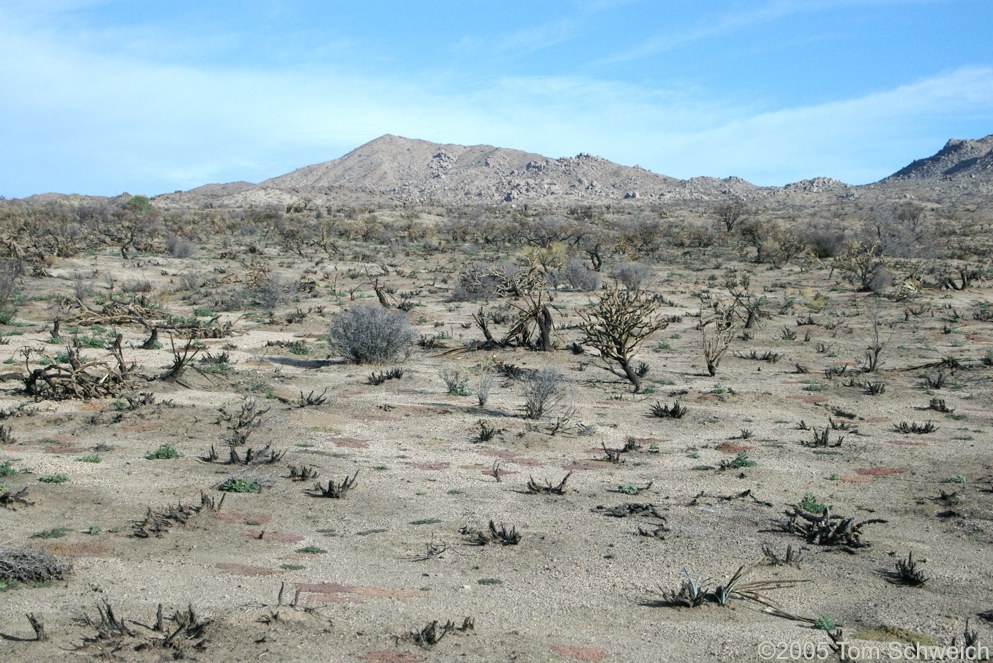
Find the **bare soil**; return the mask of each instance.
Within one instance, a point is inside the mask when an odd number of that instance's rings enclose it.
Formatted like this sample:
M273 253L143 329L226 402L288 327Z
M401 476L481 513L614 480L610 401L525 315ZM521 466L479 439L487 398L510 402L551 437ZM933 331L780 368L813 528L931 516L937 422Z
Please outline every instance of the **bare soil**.
M45 551L73 565L68 579L0 592L0 660L15 662L104 656L120 660L441 661L760 661L760 642L829 644L824 624L836 623L848 643L879 644L891 639L946 644L969 624L990 644L993 585L993 366L993 320L980 318L993 293L988 279L962 290L942 289L898 276L882 296L859 292L825 261L803 257L777 268L753 263L750 249L733 243L719 250L670 248L654 258L647 288L664 296L671 323L644 342L636 357L648 367L642 393L598 366L594 349L569 350L580 337L578 312L598 294L554 289L555 351L472 347L483 338L471 314L499 302L452 302L456 275L470 259L494 261L497 253L452 244L442 251L342 239L336 257L309 247L297 256L263 240L250 256L244 236L225 255L217 237L187 258L137 253L125 260L114 246L55 262L41 274L24 278L24 302L3 335L2 425L12 437L0 447L0 460L19 472L0 478L8 493L28 487L27 503L0 509L3 548ZM412 292L409 316L423 340L405 360L378 366L347 364L325 341L330 318L355 303L376 302L373 284L395 293ZM210 339L178 381L159 379L175 358L167 331L156 349L140 349L150 332L140 324L73 318L80 281L93 285L81 302L93 311L115 298L230 327L230 333ZM124 360L135 364L127 387L107 398L34 399L23 393L25 375L58 357L77 335L83 359L114 362L107 348L120 332ZM712 299L729 296L724 284L731 271L747 276L764 312L752 330L739 327L715 377L707 374L698 325ZM261 264L291 283L316 282L274 306L222 311L210 304L226 284L184 290L182 276L194 272L244 280ZM808 493L836 514L864 521L859 548L815 544L783 529L786 513ZM728 606L673 607L665 599L690 576L713 590L753 564L746 581L803 581L759 591L763 601L732 596ZM522 418L523 383L495 369L500 365L529 369L558 368L569 380L568 397L540 420ZM266 412L238 453L269 447L278 461L244 466L205 461L212 447L226 461L229 421L243 406ZM911 552L928 580L919 588L896 582L893 570ZM472 531L487 533L490 522L521 535L518 544L473 545ZM438 372L445 367L469 373L468 395L450 394ZM863 372L875 318L883 345L877 372ZM319 488L359 474L342 499L321 497ZM688 411L679 419L651 417L652 405L678 402ZM797 564L772 564L762 549L801 551ZM218 490L232 476L259 484L257 494ZM472 391L484 371L496 379L485 406ZM533 494L526 484L556 485L570 472L563 494ZM810 448L813 431L831 427L831 447ZM402 377L370 385L371 373L402 367ZM27 614L42 618L48 639L36 642ZM147 460L162 444L174 446L181 458ZM900 422L937 427L930 433L898 432ZM98 611L108 606L128 630L116 630ZM149 514L162 531L136 537ZM199 362L227 353L226 370ZM499 432L481 442L479 421ZM305 468L318 476L299 482L290 475ZM323 395L326 402L301 407L301 398ZM870 396L866 382L885 383L884 392ZM62 318L59 342L50 335L54 318ZM437 620L435 644L422 630ZM939 397L950 412L930 408ZM164 627L154 629L160 604Z

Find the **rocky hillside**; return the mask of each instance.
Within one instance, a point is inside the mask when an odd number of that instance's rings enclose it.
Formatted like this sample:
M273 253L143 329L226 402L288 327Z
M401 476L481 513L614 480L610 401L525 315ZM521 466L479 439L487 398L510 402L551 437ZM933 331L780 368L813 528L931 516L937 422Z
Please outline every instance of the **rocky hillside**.
M304 191L327 187L388 196L403 200L423 201L432 200L482 202L509 202L548 197L605 198L637 198L645 195L654 196L679 186L679 180L653 173L637 167L625 167L585 153L569 158L551 159L538 154L489 146L444 145L387 135L362 146L339 159L299 169L288 174L265 181L260 184L285 190Z
M989 180L993 179L993 134L977 140L949 140L943 148L933 156L917 160L885 179L884 181L914 179L960 179L964 178Z
M412 203L487 204L536 201L572 203L579 202L708 200L734 196L750 198L768 191L739 178L720 179L705 177L682 180L653 173L642 168L623 166L590 154L555 159L518 150L488 146L466 146L438 143L385 135L358 148L338 159L305 167L254 185L214 185L157 197L157 202L166 205L211 204L217 206L238 206L285 203L301 199L348 202L372 199Z

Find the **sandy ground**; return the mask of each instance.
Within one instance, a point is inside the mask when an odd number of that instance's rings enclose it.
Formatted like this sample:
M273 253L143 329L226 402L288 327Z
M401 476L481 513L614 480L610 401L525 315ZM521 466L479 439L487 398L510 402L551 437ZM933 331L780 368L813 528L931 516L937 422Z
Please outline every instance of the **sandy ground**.
M417 276L383 276L383 284L423 291L410 315L422 335L444 334L437 348L416 347L408 360L384 366L353 366L331 353L324 339L330 315L353 303L323 287L280 311L322 306L295 323L227 312L235 334L206 342L209 353L228 352L234 372L226 376L187 371L182 383L136 378L129 393L153 393L154 403L129 410L121 398L31 402L17 378L4 381L0 409L30 404L1 422L15 440L0 447L0 461L30 471L0 478L8 491L28 487L31 504L1 510L3 547L46 551L73 565L67 580L0 593L0 660L9 661L75 660L100 654L121 660L284 661L764 661L760 643L807 644L825 653L829 635L806 620L835 621L851 645L885 648L887 640L944 644L961 635L967 620L989 644L993 603L992 368L980 360L993 346L993 323L974 319L971 312L991 298L989 288L922 292L911 302L881 300L882 368L871 376L858 372L871 332L871 295L856 294L823 267L771 269L740 262L769 303L750 340L735 339L715 378L705 374L694 292L720 289L720 269L657 268L651 287L672 302L661 312L682 317L642 346L649 393L638 394L595 364L591 349L581 356L568 351L587 293L556 292L559 351L453 351L482 336L470 321L478 303L453 304L429 265ZM10 372L24 372L23 347L37 348L30 361L65 350L48 333L57 305L37 295L72 292L73 275L85 271L147 280L170 309L189 314L196 304L175 291L188 262L160 257L125 262L110 254L65 261L29 286L32 296L0 349ZM566 399L540 421L521 418L523 383L498 373L488 402L448 393L438 370L457 367L473 375L499 362L525 368L557 367L571 382ZM785 511L807 493L855 520L884 519L864 527L858 551L815 545L781 529ZM763 611L763 604L739 598L689 609L659 605L689 575L716 587L750 564L749 580L802 580L761 593L797 620ZM226 455L220 409L235 414L246 402L268 411L246 446L285 453L277 462L244 467L202 461L212 445ZM172 359L167 336L159 350L140 350L148 332L135 324L110 328L124 334L124 356L148 376L161 375ZM201 506L201 494L214 503L156 536L134 537L136 521L180 505ZM466 528L486 531L489 521L520 533L517 545L469 545ZM929 580L920 588L893 583L889 572L912 551ZM939 390L922 385L926 367L952 356L962 364ZM850 427L838 448L810 449L811 428ZM357 483L342 500L315 496L315 486L357 473ZM99 606L110 605L132 633L99 633ZM410 636L436 621L456 627L433 646ZM217 487L232 475L260 483L261 493L223 493ZM168 618L191 607L204 629L186 628L162 645L178 624ZM360 265L339 283L375 302ZM681 419L650 417L651 405L677 401L688 409ZM769 564L762 546L783 555L790 544L803 552L796 565ZM563 495L530 494L527 481L556 484L571 471ZM371 386L370 373L402 366L403 377ZM41 616L49 639L37 643L25 614ZM167 461L144 458L164 443L183 455ZM897 423L936 424L930 434L900 433ZM326 403L298 408L299 395L326 391ZM289 466L317 471L317 479L293 481ZM634 447L609 463L603 448L620 449L632 438ZM871 397L858 383L884 381L885 392ZM777 362L746 359L751 351L779 353ZM479 441L480 420L499 431L491 440ZM934 397L945 398L950 415L927 409ZM720 469L744 452L755 465ZM161 603L167 633L151 630ZM38 480L60 473L69 478L62 485ZM828 377L824 369L844 366L846 374ZM93 359L108 355L96 347L82 352ZM303 342L307 355L290 352L292 342ZM60 527L61 538L38 537ZM817 324L796 324L811 314Z

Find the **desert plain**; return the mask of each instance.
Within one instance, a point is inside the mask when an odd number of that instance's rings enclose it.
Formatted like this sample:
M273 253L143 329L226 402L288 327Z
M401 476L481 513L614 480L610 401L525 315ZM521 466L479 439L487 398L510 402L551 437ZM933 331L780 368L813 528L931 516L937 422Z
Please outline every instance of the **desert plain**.
M458 179L461 151L391 138L377 153L376 190L297 179L282 186L227 185L157 197L43 196L0 204L4 325L0 329L0 659L5 661L110 660L293 661L645 661L888 660L897 652L952 657L951 645L993 646L993 289L989 172L934 171L934 158L878 186L852 187L824 179L772 191L733 181L657 182L601 165L600 179L571 180L537 158L495 151L479 156L513 171L491 190ZM343 347L371 340L397 349L372 363L357 362ZM633 381L602 340L619 334ZM363 327L331 334L361 311ZM383 183L407 163L404 184ZM610 316L610 301L628 316Z

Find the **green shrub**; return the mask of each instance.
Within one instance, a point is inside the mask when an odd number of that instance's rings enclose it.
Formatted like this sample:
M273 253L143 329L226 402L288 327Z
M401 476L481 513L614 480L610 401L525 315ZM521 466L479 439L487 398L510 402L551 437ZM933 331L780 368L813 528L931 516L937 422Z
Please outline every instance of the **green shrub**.
M256 481L239 477L229 477L219 486L219 490L228 492L241 493L258 493L262 490L260 484Z
M799 502L798 506L802 509L810 513L821 515L825 513L828 509L827 505L818 502L816 498L813 494L808 492L804 494L803 499Z
M757 466L757 462L749 458L747 451L740 451L732 461L722 461L721 466L728 469L738 469Z
M63 474L55 474L53 475L48 475L40 477L39 480L40 482L52 484L60 484L67 483L69 480L68 476Z
M19 470L13 467L12 462L8 460L0 464L0 477L7 476L13 476L18 474L23 473L23 470Z
M175 449L171 444L165 443L155 450L146 454L145 458L150 460L173 459L182 457L182 454Z
M64 537L69 531L63 527L59 527L48 530L41 531L31 535L31 538L43 538L41 539L59 538Z

